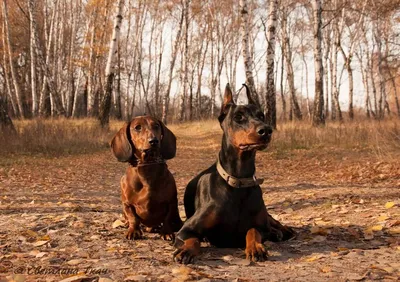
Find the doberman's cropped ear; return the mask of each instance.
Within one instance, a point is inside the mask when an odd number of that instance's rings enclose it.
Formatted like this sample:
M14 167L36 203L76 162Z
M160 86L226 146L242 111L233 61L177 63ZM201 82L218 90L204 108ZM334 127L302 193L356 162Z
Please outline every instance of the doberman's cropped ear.
M174 134L160 121L159 122L161 126L162 134L162 138L160 148L160 152L163 158L166 159L171 159L175 157L176 153L176 138Z
M222 104L221 107L221 111L219 116L218 119L220 123L223 121L229 110L230 106L234 105L233 96L229 83L226 86L224 95L224 99Z
M130 123L126 123L119 131L114 137L111 142L111 146L113 153L118 160L118 161L122 162L126 162L130 160L133 156L133 150L134 150L132 142L130 140L131 137L130 132Z
M246 84L242 84L246 89L246 95L248 99L248 103L251 104L255 105L259 106L258 105L254 100L251 95L251 92L249 88Z

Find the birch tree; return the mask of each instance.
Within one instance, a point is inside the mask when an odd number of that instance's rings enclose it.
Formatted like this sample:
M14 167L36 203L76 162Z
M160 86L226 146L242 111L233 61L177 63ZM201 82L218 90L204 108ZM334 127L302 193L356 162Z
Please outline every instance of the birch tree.
M30 50L31 72L31 81L32 103L32 112L33 116L37 116L39 111L39 99L37 91L37 83L36 85L37 80L36 65L35 40L35 36L32 22L33 22L34 17L35 18L33 14L36 9L35 8L35 3L37 3L33 0L29 0L28 9L29 13L30 25Z
M322 34L321 30L322 26L322 9L320 0L313 0L312 3L313 11L314 33L314 54L315 76L315 95L314 102L313 121L313 125L317 126L325 124L324 109L323 80L323 75L322 48Z
M20 116L23 118L25 117L23 106L22 95L17 75L17 72L14 64L12 46L10 40L10 30L8 18L8 15L7 0L3 0L3 9L4 31L4 35L6 40L6 44L8 52L9 63L11 74L13 84L17 103Z
M105 83L103 97L101 101L100 107L99 120L102 127L108 126L109 122L109 118L111 107L112 90L113 82L116 71L116 61L118 49L118 43L123 16L122 18L122 14L124 0L118 0L116 18L115 16L114 26L110 43L109 52L105 72Z
M255 101L259 104L259 100L255 85L253 73L253 69L254 63L252 57L253 57L250 51L249 40L250 42L251 23L249 20L249 14L247 0L240 0L241 14L241 20L242 42L242 54L244 62L246 79L246 82Z
M167 119L169 106L169 101L172 82L174 69L177 56L177 52L178 52L181 39L181 36L184 18L185 12L183 8L182 8L176 36L174 41L169 68L169 72L167 89L163 97L162 119L162 121L165 125L167 123ZM183 7L184 6L183 1L185 0L181 0L181 7Z
M276 90L274 80L274 72L275 50L276 29L277 25L277 12L278 0L270 0L269 9L268 21L267 26L267 37L266 35L267 43L267 49L266 62L267 66L266 89L266 103L264 113L265 111L266 122L276 129Z

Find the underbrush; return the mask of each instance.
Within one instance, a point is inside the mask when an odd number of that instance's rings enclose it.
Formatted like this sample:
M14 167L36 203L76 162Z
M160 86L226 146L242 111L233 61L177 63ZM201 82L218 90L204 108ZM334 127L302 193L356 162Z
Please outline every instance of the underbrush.
M52 155L56 156L68 154L79 154L90 153L104 149L107 147L113 133L111 130L104 130L98 124L97 120L91 119L76 120L60 119L35 119L35 120L13 121L18 133L0 136L0 155L6 155L35 154Z
M308 122L282 122L278 124L278 128L273 134L273 139L268 151L279 154L286 154L299 150L311 150L328 152L337 149L358 151L363 150L382 156L400 151L400 120L393 119L378 122L370 120L341 123L328 123L325 127L317 128L311 127ZM36 120L14 121L18 133L0 136L0 155L29 154L38 154L58 156L68 154L76 154L91 153L108 149L110 140L124 122L112 121L108 130L102 129L98 124L97 120L93 119L70 120L66 119L34 119ZM181 142L187 143L193 138L210 138L219 144L222 131L217 121L210 120L168 125Z

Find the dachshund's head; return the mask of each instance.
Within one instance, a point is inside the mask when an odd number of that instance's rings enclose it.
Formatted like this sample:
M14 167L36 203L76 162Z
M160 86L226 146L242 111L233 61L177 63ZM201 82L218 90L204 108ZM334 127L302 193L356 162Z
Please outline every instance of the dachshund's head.
M265 117L259 106L255 103L250 94L249 88L245 85L248 104L246 105L236 105L233 99L232 92L228 83L225 90L224 99L221 108L221 112L218 119L223 130L227 143L232 145L240 151L248 151L265 149L270 141L273 129L265 123Z
M165 159L172 159L176 153L176 137L161 121L149 116L138 116L131 121L125 124L114 137L111 143L112 150L117 159L122 162L134 162L137 160L143 162L161 157Z

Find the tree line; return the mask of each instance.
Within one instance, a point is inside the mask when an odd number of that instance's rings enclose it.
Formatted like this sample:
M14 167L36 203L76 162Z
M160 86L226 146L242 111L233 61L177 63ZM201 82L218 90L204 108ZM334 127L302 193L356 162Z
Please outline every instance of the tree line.
M161 118L164 122L193 120L217 116L224 83L229 82L233 89L237 89L238 63L243 62L245 75L242 80L247 83L256 101L264 109L268 122L275 127L278 120L308 119L315 125L323 125L326 119L336 120L353 119L355 115L354 96L354 73L361 73L364 103L358 113L370 118L381 119L389 115L400 115L398 95L400 72L400 0L239 0L151 0L1 0L0 85L1 111L14 118L52 117L63 116L68 118L97 117L106 126L110 116L119 119L128 119L138 114L149 114ZM343 108L340 97L347 94L347 108ZM347 93L343 93L342 81L347 83ZM298 88L300 78L305 89Z

